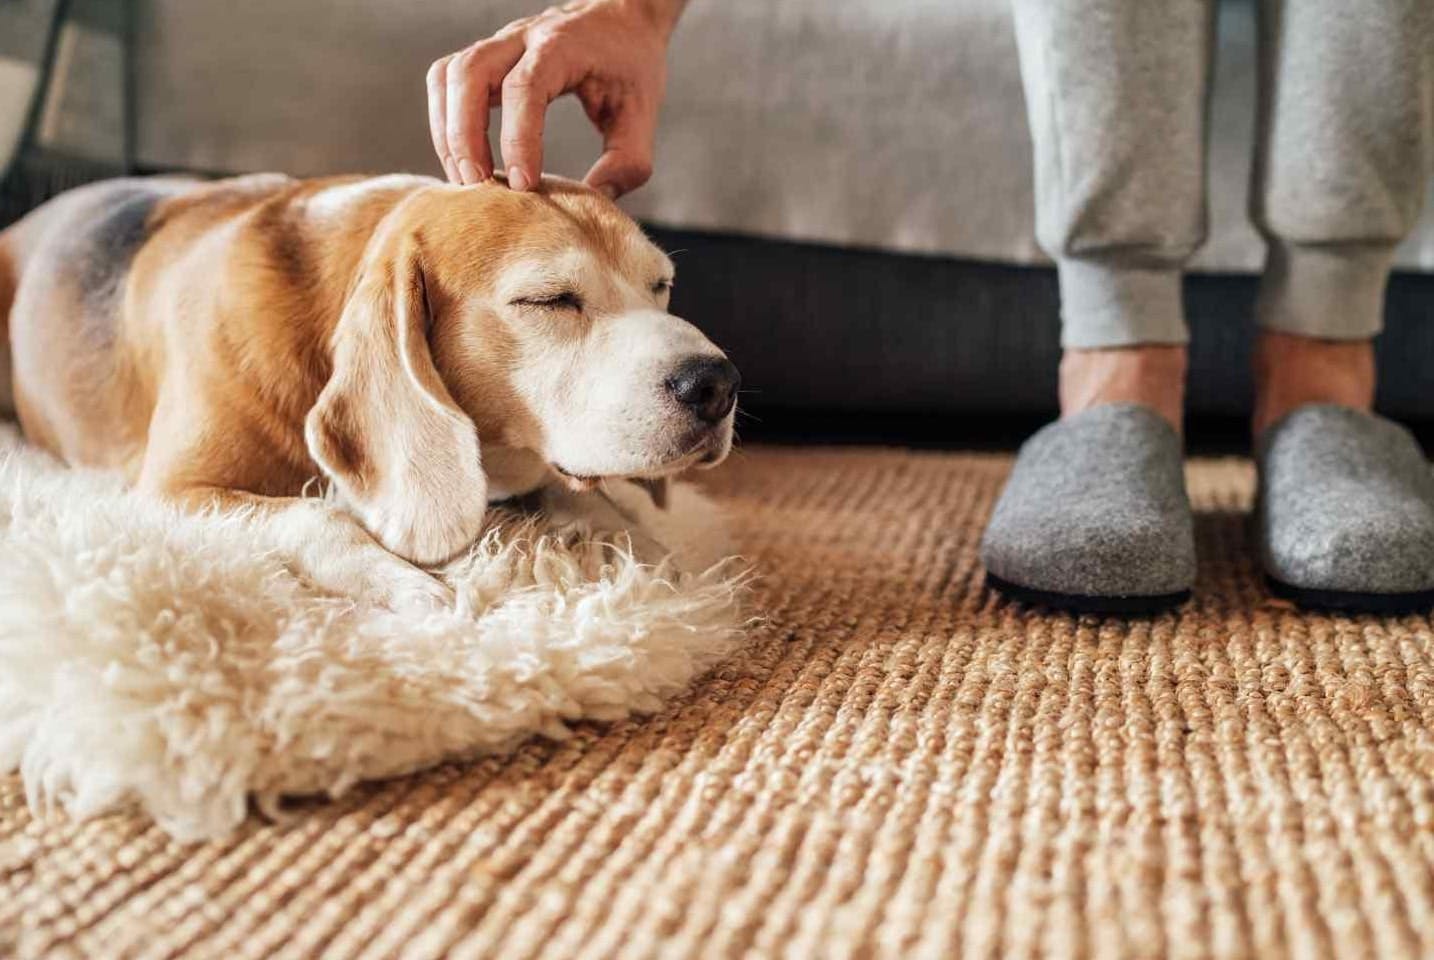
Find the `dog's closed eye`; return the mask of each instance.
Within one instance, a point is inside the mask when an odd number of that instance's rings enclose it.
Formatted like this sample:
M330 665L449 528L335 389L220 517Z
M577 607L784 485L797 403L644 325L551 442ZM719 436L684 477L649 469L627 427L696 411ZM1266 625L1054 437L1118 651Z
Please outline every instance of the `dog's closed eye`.
M578 294L572 291L564 291L558 293L518 298L509 302L514 306L547 309L556 309L582 311L583 303Z

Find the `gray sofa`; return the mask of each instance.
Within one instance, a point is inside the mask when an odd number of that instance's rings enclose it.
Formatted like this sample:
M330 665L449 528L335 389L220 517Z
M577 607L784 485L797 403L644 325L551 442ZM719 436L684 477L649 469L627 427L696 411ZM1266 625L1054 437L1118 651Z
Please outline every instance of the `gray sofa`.
M728 348L745 372L749 409L837 414L914 414L934 418L980 414L1043 416L1053 409L1058 327L1054 277L1032 239L1029 148L1007 0L693 0L674 43L656 176L624 203L679 255L678 307ZM537 7L533 0L245 0L136 0L133 13L133 156L142 168L230 172L275 168L295 173L408 170L436 172L425 124L423 75L428 62ZM1251 303L1263 245L1244 219L1253 97L1253 13L1242 1L1222 8L1210 158L1211 232L1186 288L1195 336L1191 404L1196 413L1239 415L1248 405L1247 357ZM1391 285L1381 406L1405 418L1434 418L1434 214L1400 251L1400 272ZM575 104L557 106L550 124L548 168L577 176L595 154L595 140Z

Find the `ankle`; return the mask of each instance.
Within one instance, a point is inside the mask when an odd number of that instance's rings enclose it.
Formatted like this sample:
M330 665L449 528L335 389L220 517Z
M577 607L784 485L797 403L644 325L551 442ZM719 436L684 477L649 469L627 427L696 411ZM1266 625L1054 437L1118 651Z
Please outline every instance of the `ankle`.
M1336 404L1364 411L1372 410L1376 380L1374 351L1371 340L1344 341L1326 340L1267 330L1259 336L1254 355L1256 401L1251 430L1256 437L1297 407L1315 403Z
M1060 370L1060 400L1062 417L1068 417L1098 405L1114 403L1134 403L1149 407L1165 419L1177 432L1181 432L1188 350L1183 346L1159 345L1141 345L1129 347L1092 349L1067 349L1063 355Z

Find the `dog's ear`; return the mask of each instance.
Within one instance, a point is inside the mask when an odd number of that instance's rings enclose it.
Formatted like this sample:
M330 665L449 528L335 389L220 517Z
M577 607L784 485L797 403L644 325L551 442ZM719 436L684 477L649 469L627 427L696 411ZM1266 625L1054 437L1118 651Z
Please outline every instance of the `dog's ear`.
M332 373L305 422L308 452L363 524L386 548L418 564L434 564L449 558L477 539L486 508L487 490L476 427L454 401L435 368L428 343L432 319L418 240L411 236L375 236L365 256L364 264L332 337Z

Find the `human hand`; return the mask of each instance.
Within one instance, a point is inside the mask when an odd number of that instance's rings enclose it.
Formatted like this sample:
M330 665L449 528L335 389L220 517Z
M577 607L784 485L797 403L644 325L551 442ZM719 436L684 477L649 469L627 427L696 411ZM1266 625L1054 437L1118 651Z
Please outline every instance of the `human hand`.
M584 181L612 198L641 186L651 175L656 121L665 86L665 57L668 38L686 0L580 0L510 23L491 37L435 62L427 73L429 118L434 147L451 182L471 185L492 176L494 166L488 135L490 108L501 107L500 148L511 188L522 191L535 186L542 172L543 128L547 105L563 94L574 91L603 139L603 151Z

